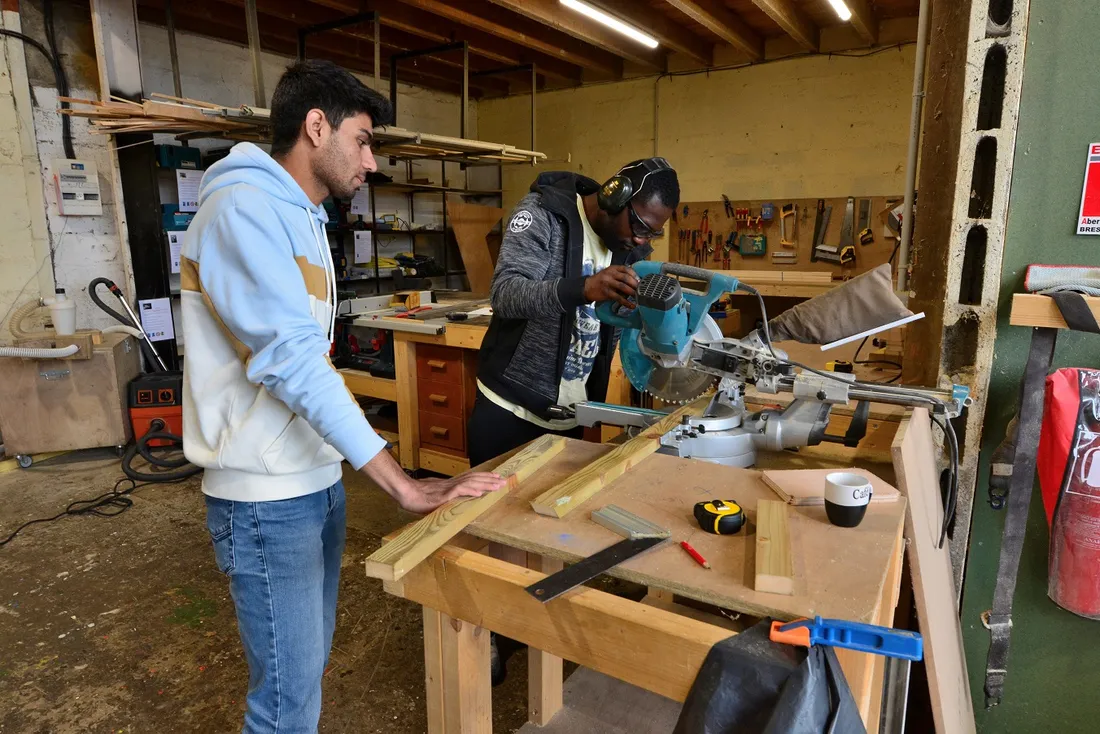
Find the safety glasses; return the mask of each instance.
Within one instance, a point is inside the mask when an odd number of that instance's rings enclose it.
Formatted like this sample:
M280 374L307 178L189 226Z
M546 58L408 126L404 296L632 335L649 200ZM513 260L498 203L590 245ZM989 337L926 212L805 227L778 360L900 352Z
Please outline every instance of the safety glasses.
M650 240L660 237L663 233L663 230L654 230L645 223L637 213L632 203L627 206L632 233L634 237Z

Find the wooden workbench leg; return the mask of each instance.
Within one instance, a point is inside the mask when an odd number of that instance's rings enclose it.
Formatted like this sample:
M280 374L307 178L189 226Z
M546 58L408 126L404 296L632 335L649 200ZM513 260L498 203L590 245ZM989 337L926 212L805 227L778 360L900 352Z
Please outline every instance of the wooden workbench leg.
M881 656L835 647L835 652L868 732L878 732L881 711L885 664L885 659ZM899 533L886 574L882 593L871 622L891 628L899 595L905 540Z
M443 671L441 629L443 614L427 607L422 607L425 666L427 719L427 734L446 734L443 712Z
M563 662L562 658L532 648L528 650L529 686L529 721L539 726L546 726L563 705ZM564 567L561 560L530 553L528 557L528 567L546 574L557 572Z
M445 734L492 734L490 662L490 631L472 624L438 612L440 619L443 721Z
M416 363L416 344L398 333L394 333L394 353L400 460L401 466L408 471L420 469L419 454L420 443Z

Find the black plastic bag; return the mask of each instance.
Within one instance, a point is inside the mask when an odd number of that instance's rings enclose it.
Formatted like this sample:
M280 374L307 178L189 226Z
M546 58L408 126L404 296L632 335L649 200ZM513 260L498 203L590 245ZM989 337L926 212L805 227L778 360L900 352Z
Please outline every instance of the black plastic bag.
M771 642L769 638L771 620L764 620L755 626L712 647L699 672L682 710L673 734L867 734L849 687L833 650L819 645L809 649Z

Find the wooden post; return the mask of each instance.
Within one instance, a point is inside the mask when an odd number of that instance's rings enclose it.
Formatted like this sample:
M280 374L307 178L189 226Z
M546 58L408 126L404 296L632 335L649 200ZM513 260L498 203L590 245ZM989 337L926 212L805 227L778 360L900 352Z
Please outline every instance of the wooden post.
M489 630L438 612L440 617L442 676L443 719L445 734L492 734L490 662L490 634Z
M547 726L563 704L563 658L530 647L528 654L528 697L529 721L539 726ZM562 569L564 565L561 560L531 553L528 557L528 567L546 574L552 574Z
M439 612L423 606L423 630L425 665L427 719L427 734L442 734L446 732L443 714L443 670L441 628L443 615Z
M420 438L419 433L418 396L416 362L416 344L403 335L395 332L393 336L394 344L395 373L398 420L400 463L405 470L416 470L420 468L419 457Z

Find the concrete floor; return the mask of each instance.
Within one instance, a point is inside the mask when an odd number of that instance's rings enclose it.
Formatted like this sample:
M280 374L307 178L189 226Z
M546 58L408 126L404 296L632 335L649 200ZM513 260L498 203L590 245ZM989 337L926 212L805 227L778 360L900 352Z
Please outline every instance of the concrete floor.
M31 526L0 552L0 732L239 732L248 678L226 580L214 566L198 479L179 484L144 487L133 495L133 506L119 517L67 517L50 524ZM379 546L382 535L412 519L359 475L346 469L348 532L334 646L325 679L321 732L423 733L426 729L420 611L415 605L384 594L379 581L365 577L361 561ZM28 519L55 514L72 501L107 492L122 475L114 456L88 461L86 454L71 454L30 469L0 474L0 538ZM509 661L509 679L493 693L494 732L515 732L526 720L526 654L518 652ZM80 463L55 463L75 457Z

